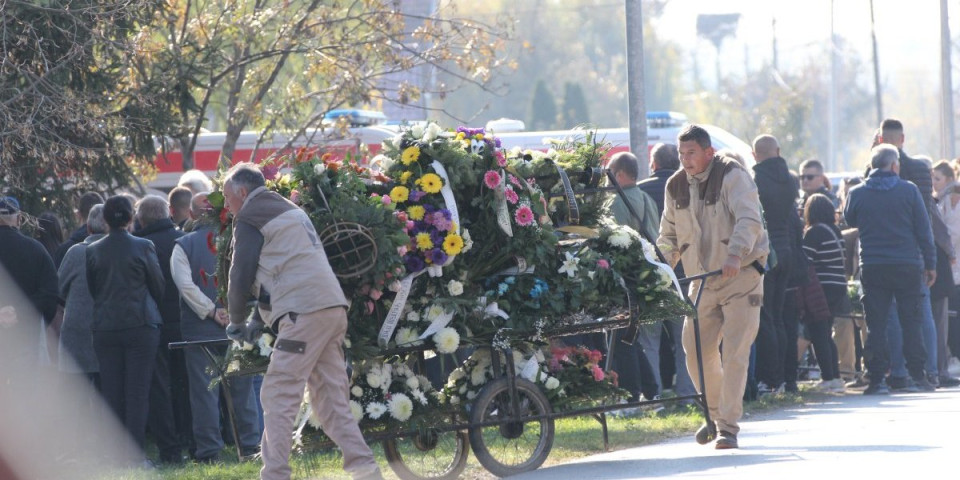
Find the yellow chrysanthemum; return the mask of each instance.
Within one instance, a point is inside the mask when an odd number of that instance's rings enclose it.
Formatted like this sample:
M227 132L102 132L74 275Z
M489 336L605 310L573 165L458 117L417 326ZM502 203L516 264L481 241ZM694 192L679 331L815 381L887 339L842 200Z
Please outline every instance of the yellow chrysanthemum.
M420 233L416 235L416 240L417 248L424 251L432 249L434 246L429 233Z
M474 138L477 140L482 140L484 139L484 135L481 133L477 133Z
M402 173L400 177L400 181L402 184L406 184L408 182L410 178L413 174L413 172L407 171L406 171Z
M392 188L389 194L391 198L394 202L399 203L406 202L409 197L409 188L402 186L397 186Z
M458 254L462 250L464 243L462 238L459 234L451 233L445 237L443 244L443 248L445 252L449 255L454 255Z
M455 137L456 140L462 140L466 137L465 136L464 132L458 132Z
M420 155L420 151L419 147L415 146L411 146L404 150L401 156L401 160L404 165L409 165L414 162L418 160Z
M407 213L410 219L417 221L422 220L425 214L425 209L423 206L415 205L407 209Z
M436 193L440 191L443 185L442 179L437 175L432 173L428 173L421 178L421 185L424 192L429 193Z

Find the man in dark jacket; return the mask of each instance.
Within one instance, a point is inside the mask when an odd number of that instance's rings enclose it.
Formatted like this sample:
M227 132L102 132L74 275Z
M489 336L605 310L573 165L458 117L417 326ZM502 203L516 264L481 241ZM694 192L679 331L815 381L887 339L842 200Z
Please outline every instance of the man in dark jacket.
M797 217L796 204L799 189L787 166L786 162L781 156L777 139L770 135L760 135L753 141L753 153L757 162L753 169L771 247L775 252L778 264L764 275L764 294L760 325L756 342L757 349L756 374L761 384L760 393L768 393L783 386L796 392L796 378L785 378L784 370L787 348L787 336L783 320L783 309L788 280L793 270L795 252L793 246L797 243L792 236L797 235L791 224Z
M668 379L671 372L676 376L673 382L673 391L679 396L695 395L696 391L687 371L686 366L686 356L682 346L681 335L682 324L672 321L664 321L663 326L666 335L661 335L660 360L661 379ZM680 168L679 152L675 144L658 143L651 149L649 165L651 176L637 184L638 188L648 194L655 202L658 208L658 215L662 216L664 208L664 199L667 180ZM678 264L675 269L679 277L683 276L682 264Z
M657 205L659 214L662 215L664 208L664 192L667 181L676 171L680 167L679 154L676 145L672 144L658 143L651 149L650 156L649 167L652 174L646 179L636 184L639 188L653 198Z
M824 174L824 169L823 165L819 160L813 159L808 159L800 164L800 185L804 193L800 203L801 209L806 203L807 199L814 194L819 193L829 197L835 208L839 208L840 203L838 198L831 190L826 187L827 178Z
M870 384L864 394L889 394L884 376L890 366L890 354L887 342L887 321L892 298L896 300L899 323L903 333L903 349L909 374L920 387L930 389L924 370L925 350L921 340L920 326L922 293L921 284L931 285L936 280L936 255L931 227L920 192L916 186L900 178L899 151L891 145L879 145L872 150L872 171L865 183L851 190L844 212L848 224L859 229L863 298L866 321L870 332L864 352Z
M39 358L40 322L50 322L56 313L58 294L57 274L50 256L40 243L20 232L20 204L14 197L0 196L0 283L0 354L4 369L16 369L15 365L33 366ZM3 333L7 329L13 329L17 334ZM6 285L7 279L1 277L8 277L12 285ZM0 374L0 383L5 378Z
M182 448L190 442L191 436L187 374L182 350L172 351L166 347L171 342L181 342L179 294L170 272L170 260L176 240L185 235L173 222L169 215L169 207L165 198L157 195L149 195L137 202L136 221L141 227L134 235L153 241L163 274L165 286L163 298L158 305L163 322L150 397L150 429L156 437L161 461L165 463L178 463L182 461Z
M80 196L77 212L77 217L81 224L77 229L73 231L67 240L59 246L55 255L54 260L56 268L59 268L67 252L71 247L84 241L88 235L88 231L86 223L90 211L94 205L103 204L104 201L101 195L95 192L87 192Z
M172 253L170 269L181 298L181 328L184 341L218 340L226 339L225 328L229 322L226 310L216 304L217 288L213 278L216 271L216 252L211 248L214 231L210 225L195 223L196 229L177 240ZM193 439L196 445L195 459L201 463L217 462L224 443L221 433L219 388L210 389L213 367L211 360L201 348L187 348L184 352L190 386L189 390L192 418ZM259 451L260 428L252 376L236 376L220 385L229 389L233 405L233 415L242 456L251 456ZM196 222L208 206L206 193L198 193L191 198L190 219ZM221 357L226 351L226 346L216 348Z
M911 182L918 187L925 206L932 230L939 264L942 272L956 257L947 227L932 197L933 189L930 165L924 162L910 157L902 150L905 137L902 123L895 119L885 119L881 124L879 142L896 147L899 153L900 177L904 180ZM925 366L929 382L934 386L939 385L939 375L943 375L947 381L952 380L946 372L939 372L937 360L937 332L933 316L929 286L921 285L921 318L922 337L926 353ZM890 322L888 326L888 338L891 350L891 373L888 382L890 388L894 390L913 391L904 368L904 360L901 354L902 336L895 322ZM951 276L938 276L937 283L940 291L949 291L953 288Z

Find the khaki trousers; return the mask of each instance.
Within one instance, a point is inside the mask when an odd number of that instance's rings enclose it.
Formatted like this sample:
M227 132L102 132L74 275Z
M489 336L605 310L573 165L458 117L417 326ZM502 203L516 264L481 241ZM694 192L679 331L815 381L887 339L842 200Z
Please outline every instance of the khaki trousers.
M856 376L857 372L856 368L855 335L855 326L860 326L862 345L866 345L866 337L867 331L864 317L860 316L855 318L843 317L836 317L834 320L834 326L833 339L837 348L840 377L847 381L853 380Z
M289 455L291 448L295 417L299 410L306 383L310 391L312 408L321 422L324 433L339 446L344 458L344 469L356 476L370 473L379 468L371 450L364 440L348 404L349 386L342 346L347 326L346 310L338 307L299 315L294 323L288 316L280 320L279 332L272 357L262 385L261 397L264 413L264 432L262 442L262 457L264 465L260 477L265 480L285 480L290 478ZM297 346L297 342L303 345L302 352L284 345Z
M702 350L702 360L707 402L711 418L716 424L718 429L737 435L740 429L738 422L743 413L743 399L748 371L750 350L757 334L763 294L762 276L753 268L748 266L742 269L738 276L718 289L704 289L697 311L700 327ZM687 368L694 385L701 394L699 367L697 362L695 338L692 318L688 317L684 321L682 340L687 360Z

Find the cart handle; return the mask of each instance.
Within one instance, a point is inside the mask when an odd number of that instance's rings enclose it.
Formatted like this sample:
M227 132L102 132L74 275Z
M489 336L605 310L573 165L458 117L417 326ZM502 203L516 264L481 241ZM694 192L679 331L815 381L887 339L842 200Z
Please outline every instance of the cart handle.
M178 342L172 342L168 344L168 348L172 350L182 349L194 347L216 346L225 345L233 341L229 339L217 339L215 340L184 341Z

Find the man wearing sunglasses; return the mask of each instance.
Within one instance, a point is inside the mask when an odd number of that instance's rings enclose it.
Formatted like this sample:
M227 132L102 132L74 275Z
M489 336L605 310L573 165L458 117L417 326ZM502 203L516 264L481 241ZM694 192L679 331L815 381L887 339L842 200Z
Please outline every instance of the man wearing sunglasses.
M800 168L800 185L804 193L801 202L801 209L805 204L807 199L814 194L819 193L826 195L834 205L835 208L839 208L839 201L835 194L827 187L827 180L823 170L823 164L818 160L812 158L801 163Z

